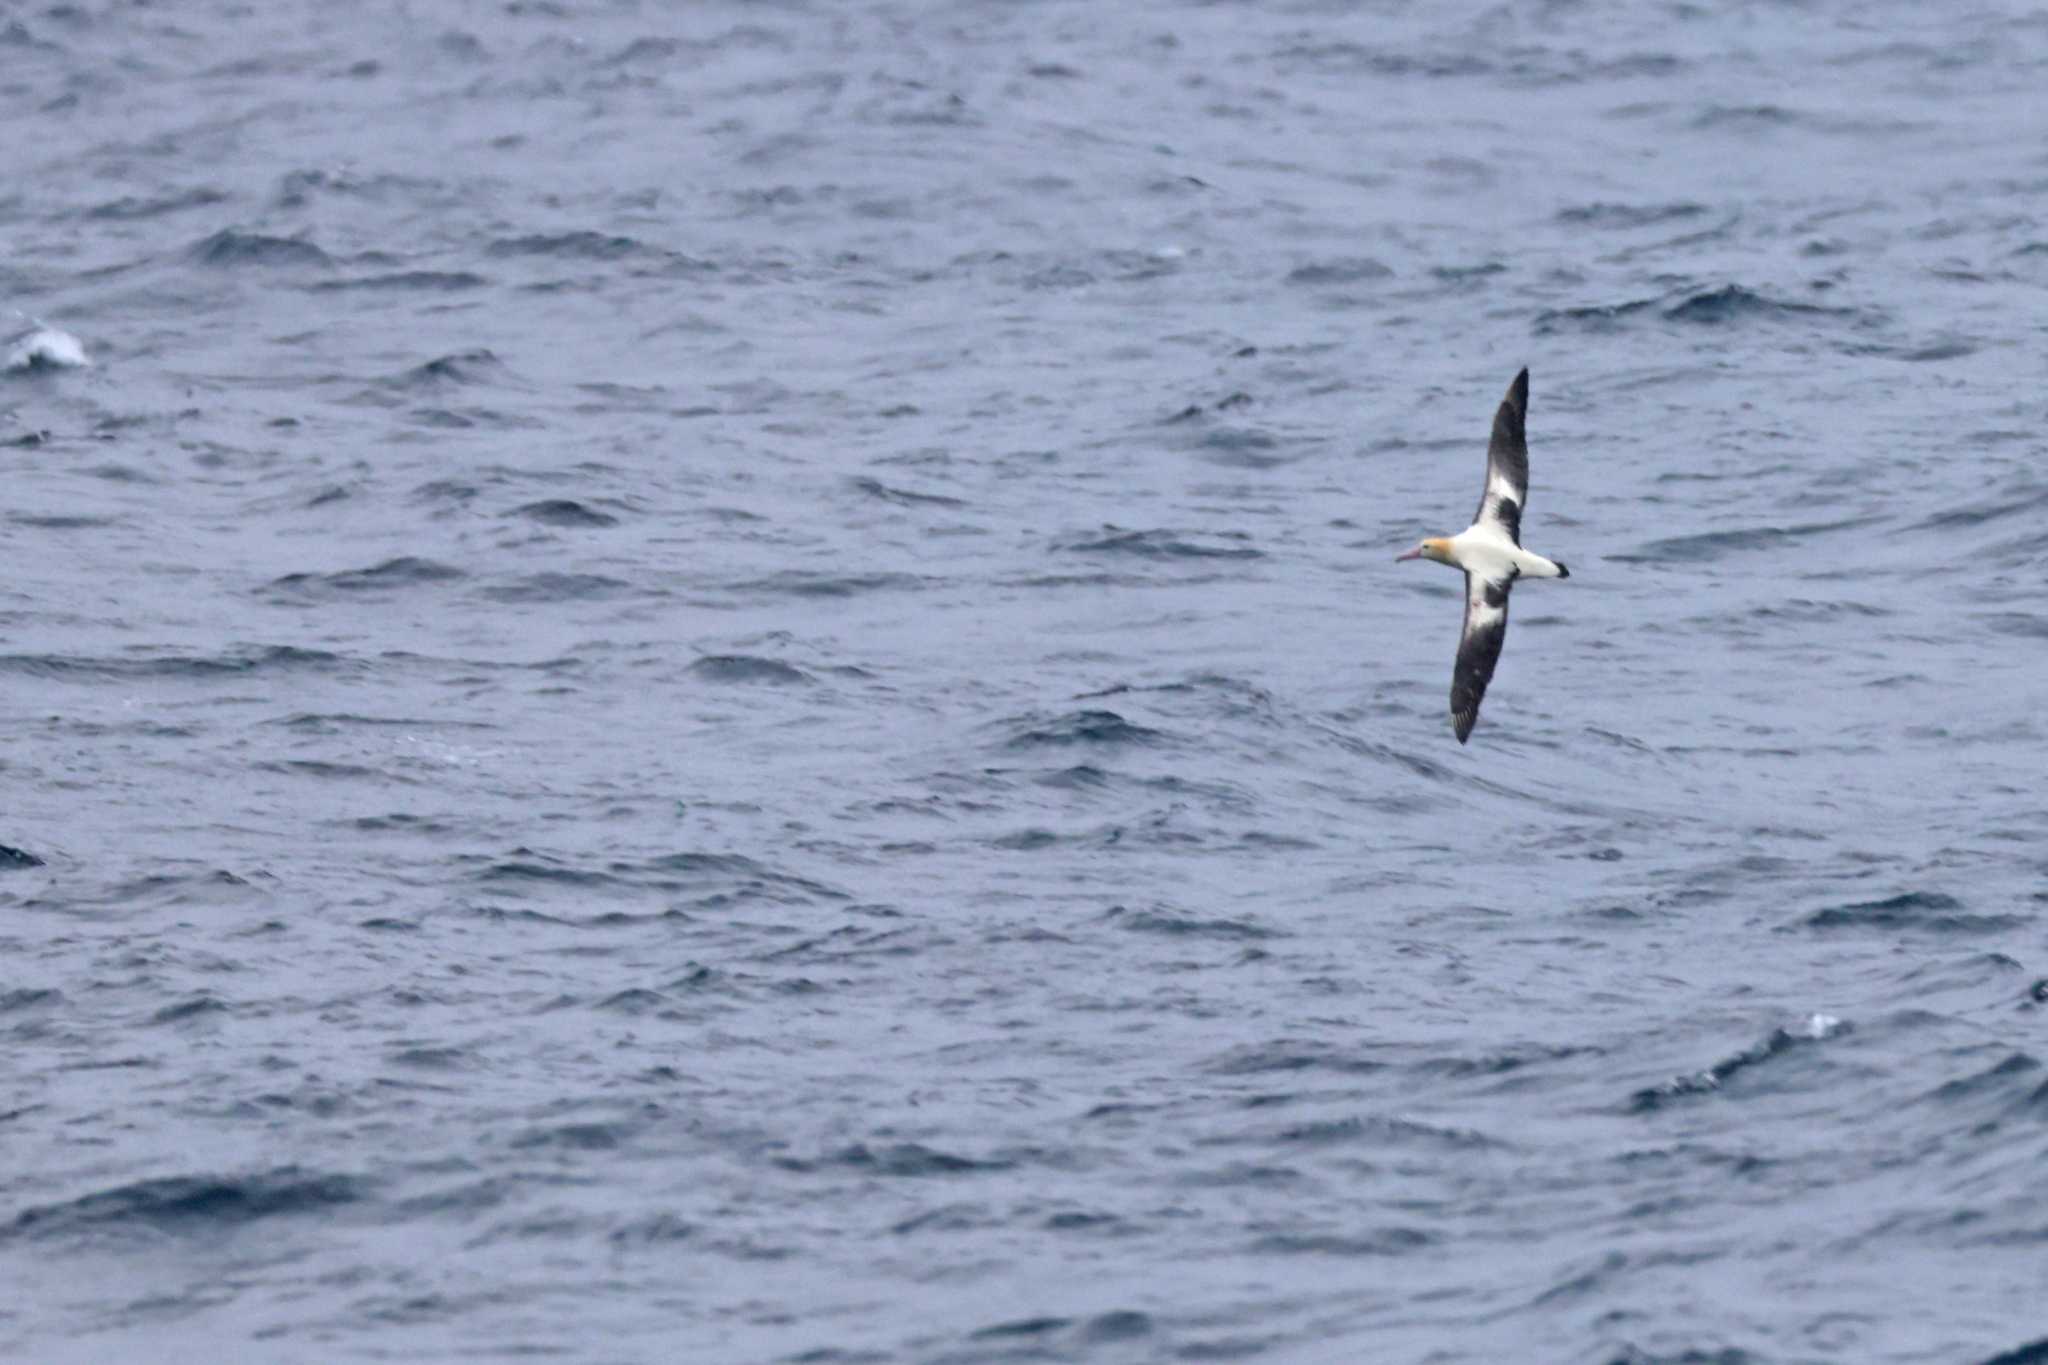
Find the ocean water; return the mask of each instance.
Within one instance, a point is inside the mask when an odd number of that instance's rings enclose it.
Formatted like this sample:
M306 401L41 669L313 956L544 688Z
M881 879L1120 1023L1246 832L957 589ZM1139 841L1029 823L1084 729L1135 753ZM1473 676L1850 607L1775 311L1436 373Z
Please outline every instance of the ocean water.
M0 1129L0 1358L23 1361L1116 1362L2021 1362L2048 1359L2048 550L2048 14L2029 3L1131 3L186 3L0 2ZM1532 369L1530 545L1573 573L1517 589L1503 661L1467 748L1446 717L1459 579L1393 554L1470 516L1493 405L1519 366Z

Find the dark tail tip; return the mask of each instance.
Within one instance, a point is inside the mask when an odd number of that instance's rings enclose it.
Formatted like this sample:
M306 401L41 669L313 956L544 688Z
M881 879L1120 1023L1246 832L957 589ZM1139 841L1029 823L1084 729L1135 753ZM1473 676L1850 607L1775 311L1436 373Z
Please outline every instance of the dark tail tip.
M1563 562L1553 561L1556 565L1559 571L1558 578L1565 579L1571 576L1568 568Z

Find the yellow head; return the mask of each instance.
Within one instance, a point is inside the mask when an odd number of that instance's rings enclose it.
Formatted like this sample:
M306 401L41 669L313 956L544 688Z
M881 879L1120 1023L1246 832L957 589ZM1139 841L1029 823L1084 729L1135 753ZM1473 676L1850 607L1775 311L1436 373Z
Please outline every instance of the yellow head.
M1415 549L1397 556L1397 562L1413 559L1424 558L1444 563L1452 563L1450 541L1446 538L1424 538Z

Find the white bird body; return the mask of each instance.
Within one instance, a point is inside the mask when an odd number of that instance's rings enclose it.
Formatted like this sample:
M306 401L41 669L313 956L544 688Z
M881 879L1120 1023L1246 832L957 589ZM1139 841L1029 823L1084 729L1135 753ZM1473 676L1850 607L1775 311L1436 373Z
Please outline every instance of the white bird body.
M1507 582L1517 577L1554 578L1568 575L1559 564L1524 549L1507 538L1494 522L1474 524L1449 540L1449 563L1492 581Z
M1567 566L1521 548L1519 541L1522 509L1526 506L1528 477L1525 421L1528 398L1528 370L1518 373L1496 413L1488 453L1487 480L1473 524L1452 538L1428 538L1398 559L1426 558L1462 569L1466 577L1466 613L1453 678L1450 709L1457 739L1466 742L1476 721L1479 704L1493 673L1505 636L1509 589L1518 578L1568 578Z

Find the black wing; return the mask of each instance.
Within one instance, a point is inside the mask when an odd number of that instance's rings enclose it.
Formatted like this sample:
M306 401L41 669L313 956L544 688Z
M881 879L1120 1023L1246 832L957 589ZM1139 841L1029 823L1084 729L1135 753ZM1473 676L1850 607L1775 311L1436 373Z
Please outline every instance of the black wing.
M1477 719L1479 706L1497 664L1506 634L1509 584L1466 573L1466 610L1450 696L1450 707L1456 736L1461 744L1467 741Z
M1528 474L1525 427L1529 377L1526 366L1516 375L1496 413L1489 447L1486 484L1474 520L1476 525L1490 520L1499 525L1512 542L1518 545L1521 513L1526 501Z

